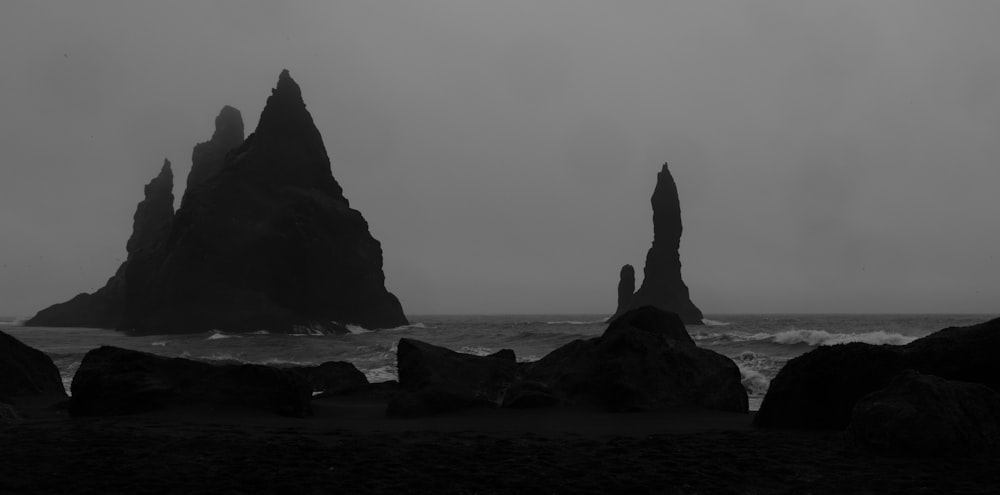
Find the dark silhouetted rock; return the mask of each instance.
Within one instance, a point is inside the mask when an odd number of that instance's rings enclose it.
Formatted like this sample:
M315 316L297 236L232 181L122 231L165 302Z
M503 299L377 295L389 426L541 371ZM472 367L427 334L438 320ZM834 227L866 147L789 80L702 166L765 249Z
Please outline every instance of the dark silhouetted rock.
M507 360L512 362L516 362L516 355L514 351L510 349L502 349L494 353L488 355L487 357L489 357Z
M509 357L478 356L461 353L415 340L403 338L397 344L397 364L399 377L400 391L388 405L387 414L391 416L413 417L430 415L470 407L498 407L503 401L507 389L517 378L521 367Z
M66 302L54 305L43 310L26 322L27 326L118 328L125 323L129 301L141 298L146 290L145 278L147 273L153 269L149 260L150 254L156 251L168 234L173 216L173 176L169 160L165 160L158 175L144 189L144 199L138 204L133 219L133 231L126 245L127 255L126 260L102 288L91 294L83 293ZM128 279L134 280L131 287Z
M26 345L4 332L0 332L0 398L8 399L16 397L46 395L66 395L59 372L51 358L43 352Z
M127 261L105 289L90 296L79 296L67 304L72 308L53 307L28 322L32 325L112 327L138 334L196 333L211 330L234 332L256 331L346 333L346 324L356 324L372 330L408 324L398 299L385 289L381 245L373 238L362 215L351 207L331 172L325 146L302 99L299 87L284 70L260 117L256 131L234 149L226 149L242 137L242 122L237 111L226 106L219 115L212 140L195 147L190 185L175 215L169 181L159 179L147 186L147 199L140 205ZM169 195L169 217L164 206Z
M128 414L187 405L231 406L272 412L287 416L304 417L311 414L312 387L304 377L290 370L258 365L216 365L179 358L168 358L147 353L106 346L87 352L75 375L71 387L70 414L76 416L98 416Z
M329 361L316 366L308 366L289 368L306 378L312 386L312 391L333 395L349 393L367 387L369 383L366 376L351 363L347 362Z
M244 125L240 111L228 105L223 107L215 121L215 128L212 138L208 141L197 144L194 148L192 155L192 166L187 179L187 191L193 190L221 171L225 163L226 154L240 145L244 140Z
M843 429L849 424L851 411L862 396L886 387L892 378L907 368L951 380L979 383L1000 391L1000 363L995 358L1000 350L1000 318L977 325L944 329L903 346L878 346L859 343L820 347L789 361L772 381L755 420L757 426L779 428Z
M618 286L618 297L615 315L620 315L624 313L629 305L632 298L635 292L635 274L633 266L629 264L624 264L620 271L620 278Z
M682 233L681 213L677 187L665 163L658 177L651 200L653 212L654 238L646 258L643 281L641 287L625 301L623 296L629 291L629 285L634 289L634 270L629 284L626 269L631 268L628 264L622 270L622 275L619 285L619 300L618 309L611 320L629 310L643 306L652 306L678 314L684 323L698 325L702 324L703 315L690 299L689 290L681 277L681 265L679 255L680 240Z
M771 382L754 422L757 426L769 428L822 429L828 428L837 429L845 427L849 421L854 404L862 397L884 387L892 377L898 374L903 366L898 349L888 346L876 346L860 343L847 344L821 347L788 361Z
M19 422L20 418L14 406L0 401L0 426L7 426Z
M748 412L748 400L739 369L732 360L715 352L697 347L677 315L651 307L642 307L630 311L615 319L601 337L585 340L577 340L557 349L530 366L523 380L507 394L506 407L525 407L549 405L556 403L571 405L582 404L597 405L612 411L654 410L680 406L696 406L727 411Z
M855 406L847 430L850 441L860 447L891 456L916 457L934 456L943 457L966 456L1000 451L1000 393L981 384L948 380L907 370L892 379L887 387L862 397Z

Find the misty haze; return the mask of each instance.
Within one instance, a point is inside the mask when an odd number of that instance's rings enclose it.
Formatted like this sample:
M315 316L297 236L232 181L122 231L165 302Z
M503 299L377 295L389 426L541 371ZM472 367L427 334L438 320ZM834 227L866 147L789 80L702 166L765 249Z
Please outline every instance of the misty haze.
M1000 178L1000 2L924 0L510 1L419 0L88 2L6 0L0 15L0 229L0 493L846 493L991 493L1000 485L1000 338L996 188Z

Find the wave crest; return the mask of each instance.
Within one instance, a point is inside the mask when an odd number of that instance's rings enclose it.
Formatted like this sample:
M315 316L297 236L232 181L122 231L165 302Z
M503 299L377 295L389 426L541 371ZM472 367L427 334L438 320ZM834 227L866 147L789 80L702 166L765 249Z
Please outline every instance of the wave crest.
M887 344L892 345L905 345L919 338L892 332L880 331L861 333L833 333L822 330L794 329L775 333L757 332L759 333L734 332L724 333L700 332L690 335L694 340L707 345L745 342L756 343L770 343L782 345L797 345L820 346L859 342L875 345Z

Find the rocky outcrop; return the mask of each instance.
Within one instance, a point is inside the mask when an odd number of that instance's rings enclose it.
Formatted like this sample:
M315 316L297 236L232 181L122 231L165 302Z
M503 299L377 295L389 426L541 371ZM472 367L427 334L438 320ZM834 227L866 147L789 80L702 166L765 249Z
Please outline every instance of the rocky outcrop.
M200 186L221 171L225 163L225 158L228 152L239 146L244 140L244 125L240 111L227 105L222 108L215 120L215 129L211 139L196 145L193 150L192 157L192 166L187 179L187 186L186 191L190 191Z
M65 391L61 380L60 373L50 357L43 352L26 345L4 332L0 332L0 399L9 399L25 396L54 395L65 395Z
M403 338L397 344L397 362L400 392L395 395L388 405L387 414L391 416L410 417L431 415L469 407L498 407L502 404L507 388L517 380L521 368L515 361L512 351L499 353L493 356L478 356L461 353L415 340Z
M734 362L725 356L696 346L678 315L647 306L632 310L615 319L601 337L585 340L578 340L557 349L530 366L522 381L506 395L505 407L533 407L557 404L576 405L596 405L612 411L654 410L682 406L695 406L734 412L748 412L748 400L739 369Z
M303 366L289 369L303 376L311 385L314 393L323 393L329 395L336 395L354 392L368 387L369 383L366 376L351 363L347 362L331 361L315 366Z
M258 365L216 365L179 358L168 358L147 353L107 346L103 346L87 353L74 376L71 388L70 414L76 416L101 416L137 413L179 406L203 405L236 407L266 411L288 416L303 417L311 414L312 387L304 377L290 370Z
M995 357L1000 351L1000 318L977 325L944 329L903 346L880 346L858 343L821 347L788 361L772 381L754 423L760 427L783 428L843 429L848 425L852 409L861 397L886 387L892 378L907 368L947 379L979 383L1000 391L1000 362Z
M950 380L907 370L891 380L886 388L867 395L858 401L854 408L847 430L848 438L854 445L883 454L908 457L943 457L966 456L1000 451L1000 393L980 384Z
M617 305L615 315L619 315L624 314L635 292L635 272L633 266L629 264L624 264L620 271L620 276L617 293L618 293Z
M133 219L133 231L126 244L126 260L102 288L92 293L79 294L70 300L44 309L24 324L28 326L118 328L126 323L129 301L140 298L146 284L147 273L151 270L150 253L154 252L167 236L173 219L173 176L169 160L164 160L160 172L144 189L144 199L138 204ZM133 284L127 282L131 277Z
M682 233L681 213L677 188L666 163L657 177L657 182L651 200L653 212L654 238L646 258L643 281L638 291L633 294L629 293L628 279L632 278L631 286L634 287L634 270L629 278L625 268L632 269L629 265L623 266L618 292L618 308L615 314L609 321L632 309L644 306L651 306L678 314L685 324L694 325L702 324L703 315L690 299L689 290L681 276L681 265L679 255L680 240Z
M352 208L332 174L324 144L304 103L299 86L284 70L260 117L256 131L234 149L225 149L242 138L242 122L237 111L226 106L219 115L212 140L195 147L190 185L174 215L169 184L159 178L147 188L147 200L140 204L126 262L106 288L90 296L79 296L66 305L43 310L29 325L114 327L137 334L197 333L214 329L231 332L266 330L291 333L305 329L344 334L348 323L371 329L394 327L408 323L397 298L385 289L381 244L371 236L365 219ZM171 210L159 207L169 195Z

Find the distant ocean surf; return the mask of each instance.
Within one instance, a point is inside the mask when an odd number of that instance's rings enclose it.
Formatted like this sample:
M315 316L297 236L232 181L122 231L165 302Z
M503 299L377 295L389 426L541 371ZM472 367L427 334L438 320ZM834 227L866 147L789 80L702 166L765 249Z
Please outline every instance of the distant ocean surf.
M49 354L59 368L68 391L73 375L86 352L101 345L112 345L174 357L178 356L214 362L254 363L277 365L303 365L334 361L351 361L373 381L396 379L396 344L400 338L410 337L463 352L484 355L505 348L514 349L519 361L532 361L573 340L594 337L604 332L606 315L419 315L410 317L414 324L377 332L354 327L351 334L339 336L303 335L278 335L262 332L247 334L230 334L219 332L185 335L129 337L113 331L75 328L29 328L19 326L21 318L0 317L0 329ZM688 330L699 345L728 356L740 367L744 384L751 398L751 409L756 410L772 379L787 361L818 346L852 342L876 344L902 345L945 327L970 325L988 320L992 315L734 315L709 315L704 326L689 326Z

